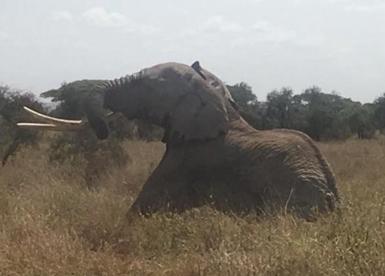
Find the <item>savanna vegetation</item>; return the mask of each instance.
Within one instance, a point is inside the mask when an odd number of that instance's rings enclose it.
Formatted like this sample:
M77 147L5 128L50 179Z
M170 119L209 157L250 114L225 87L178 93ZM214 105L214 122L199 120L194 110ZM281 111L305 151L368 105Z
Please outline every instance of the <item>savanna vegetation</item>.
M281 127L303 130L318 141L321 149L333 167L343 199L341 210L310 223L284 214L272 217L253 214L241 217L216 211L209 206L179 214L161 214L129 221L125 215L147 177L157 164L164 151L164 146L159 140L162 135L160 129L137 122L130 122L120 119L110 126L113 130L112 138L98 142L90 131L75 133L42 133L16 129L15 122L24 119L23 104L68 118L83 117L82 102L86 97L97 95L98 91L88 89L93 83L82 82L75 85L65 84L58 90L49 91L43 95L54 100L56 104L48 110L31 94L27 94L5 87L0 87L0 149L6 163L0 170L0 275L382 275L385 270L385 172L385 139L381 134L385 126L385 95L370 104L361 104L333 93L329 94L314 86L297 95L289 88L271 92L265 102L258 101L247 84L242 83L229 87L244 117L256 127L262 129Z
M288 216L262 217L252 214L242 218L217 212L209 207L194 210L181 214L163 214L128 222L125 214L144 181L158 161L164 149L160 142L126 141L121 145L130 158L126 167L112 167L96 180L97 189L89 189L83 175L87 160L78 157L77 162L53 163L49 161L48 144L41 144L40 149L25 146L0 171L0 275L382 275L385 270L385 184L385 138L371 140L361 140L353 139L343 142L320 143L321 150L326 154L336 173L343 200L342 210L311 223Z

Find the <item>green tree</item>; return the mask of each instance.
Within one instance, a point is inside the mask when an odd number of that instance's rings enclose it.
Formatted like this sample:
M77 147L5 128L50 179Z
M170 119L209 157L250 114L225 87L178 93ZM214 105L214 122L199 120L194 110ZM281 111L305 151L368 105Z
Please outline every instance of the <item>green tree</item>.
M261 129L264 128L263 118L264 116L264 105L258 101L256 96L253 92L251 87L245 82L243 82L230 86L229 84L227 87L230 92L232 97L238 106L238 110L244 119L251 125L257 129Z
M344 110L353 102L349 99L343 98L335 93L327 94L328 93L323 93L321 89L317 87L312 87L307 89L300 95L301 101L306 107L307 111L307 129L304 131L316 140L327 139L344 139L351 135L351 132L346 120L348 119L344 115Z
M385 129L385 92L383 95L377 98L374 102L374 120L377 127L383 132Z
M257 103L257 98L255 94L253 94L252 89L247 83L243 82L242 82L232 86L228 85L227 86L234 100L239 106L247 108L248 107L253 105Z
M0 86L0 130L1 128L0 137L0 147L2 159L2 164L4 165L10 156L17 152L18 149L27 145L36 145L38 136L38 132L19 128L16 125L17 122L25 120L27 116L23 109L23 105L42 111L43 109L42 105L32 93L28 93L18 90L12 89L7 86Z
M356 134L359 139L370 139L374 137L376 129L375 125L374 116L374 108L373 104L366 104L362 105L358 102L351 111L349 115L348 121L351 131Z
M291 117L293 105L293 92L291 88L283 88L279 91L275 90L271 92L267 95L267 102L266 119L267 123L270 128L292 128L292 122Z

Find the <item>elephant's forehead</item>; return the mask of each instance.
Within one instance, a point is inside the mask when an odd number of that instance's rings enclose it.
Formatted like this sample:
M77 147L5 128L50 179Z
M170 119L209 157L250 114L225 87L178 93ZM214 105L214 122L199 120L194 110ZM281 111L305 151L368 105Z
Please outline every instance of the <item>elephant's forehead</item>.
M155 65L155 66L144 69L141 71L144 76L152 77L154 78L161 77L165 77L178 75L182 76L189 73L193 75L194 71L190 66L184 64L172 62L168 62L170 63L166 63Z

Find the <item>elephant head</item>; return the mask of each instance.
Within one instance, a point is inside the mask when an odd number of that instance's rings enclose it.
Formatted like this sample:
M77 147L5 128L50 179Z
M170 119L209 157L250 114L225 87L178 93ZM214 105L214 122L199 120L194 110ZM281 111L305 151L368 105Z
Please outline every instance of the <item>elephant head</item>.
M18 123L22 127L42 127L57 130L74 129L87 125L91 126L98 138L103 139L107 138L109 131L107 122L109 118L105 116L105 110L109 110L113 114L119 113L130 119L142 119L164 128L165 132L164 142L174 142L212 139L226 133L228 129L229 117L235 115L233 108L234 104L229 92L223 83L212 74L206 71L196 62L191 66L175 63L167 63L154 66L143 70L135 74L111 81L104 81L103 86L103 99L91 97L84 102L84 106L87 117L84 121L79 120L75 121L58 119L46 116L39 116L37 112L32 112L32 115L42 118L48 125L24 123Z

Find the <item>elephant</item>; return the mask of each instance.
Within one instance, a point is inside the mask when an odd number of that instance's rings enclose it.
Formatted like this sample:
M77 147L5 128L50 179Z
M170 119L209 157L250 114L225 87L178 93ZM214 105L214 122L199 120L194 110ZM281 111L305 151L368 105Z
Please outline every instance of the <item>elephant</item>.
M111 81L107 81L104 86L104 97L99 105L93 104L87 108L87 123L81 122L82 126L89 124L99 138L106 139L109 131L104 109L110 110L113 114L120 113L128 119L142 119L165 129L162 141L166 144L166 149L161 161L145 183L130 209L129 213L148 215L161 211L179 212L205 205L209 205L221 211L239 214L246 214L250 212L264 213L288 211L301 217L309 218L336 210L341 202L334 174L329 164L312 139L302 132L287 129L257 130L250 126L238 112L237 107L224 83L217 76L202 68L197 61L192 66L171 62L156 65L142 70L137 73ZM20 124L25 127L31 126Z

